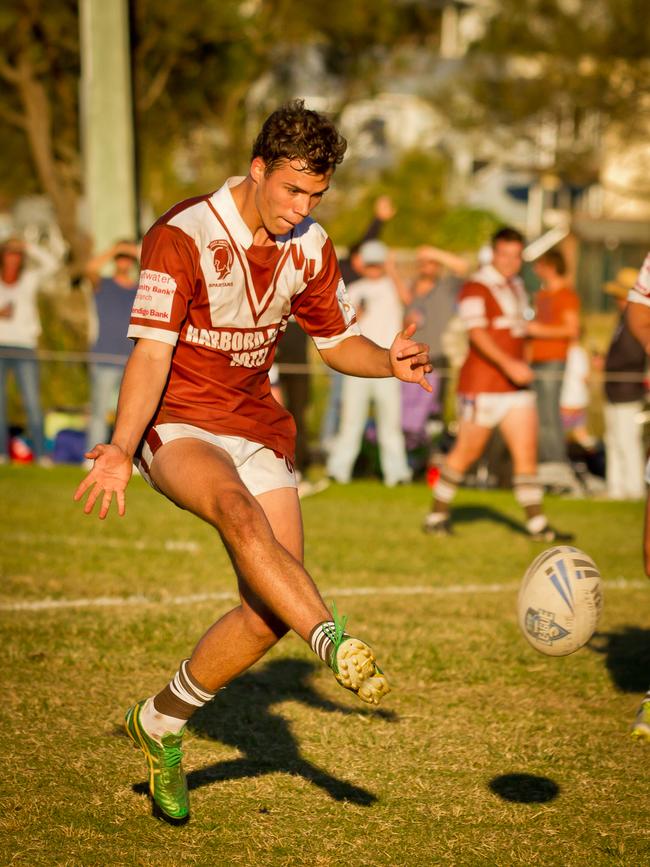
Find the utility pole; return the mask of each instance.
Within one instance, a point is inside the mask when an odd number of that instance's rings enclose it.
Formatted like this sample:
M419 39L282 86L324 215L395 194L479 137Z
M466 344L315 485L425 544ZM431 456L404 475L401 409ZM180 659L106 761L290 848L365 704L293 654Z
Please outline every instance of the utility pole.
M136 238L138 234L135 180L135 166L128 0L80 0L81 84L81 135L85 194L89 233L93 236L95 252L103 250L120 238Z

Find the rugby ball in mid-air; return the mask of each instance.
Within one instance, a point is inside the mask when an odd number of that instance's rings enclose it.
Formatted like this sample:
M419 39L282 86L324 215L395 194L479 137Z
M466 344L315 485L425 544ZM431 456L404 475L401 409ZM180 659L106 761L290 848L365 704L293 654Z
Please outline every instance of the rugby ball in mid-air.
M528 642L541 653L552 656L563 656L573 653L587 643L595 631L602 609L601 576L593 560L579 549L569 546L556 546L545 551L534 560L525 573L519 592L517 613L519 626Z

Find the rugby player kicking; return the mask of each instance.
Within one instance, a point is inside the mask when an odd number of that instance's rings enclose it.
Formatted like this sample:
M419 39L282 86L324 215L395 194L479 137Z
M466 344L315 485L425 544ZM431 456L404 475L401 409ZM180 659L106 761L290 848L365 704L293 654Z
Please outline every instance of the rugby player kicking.
M290 415L272 398L268 375L277 343L291 314L312 338L326 364L342 373L364 377L395 377L430 389L424 374L430 371L427 346L412 341L413 327L397 335L388 350L362 337L345 291L333 246L325 231L308 216L325 194L336 166L341 162L347 145L332 123L297 100L277 110L266 121L254 145L248 177L229 179L217 192L182 202L163 215L145 235L141 258L142 270L128 333L136 342L122 382L112 443L97 445L86 454L95 464L73 495L78 501L87 493L84 510L89 515L98 501L99 517L105 519L114 496L120 516L125 512L125 492L134 463L153 488L218 530L237 575L240 604L211 626L163 690L128 709L125 722L128 734L147 757L154 810L168 820L184 821L189 815L188 788L181 764L183 731L188 719L222 687L261 658L291 628L332 668L337 681L369 704L377 704L390 689L369 645L345 632L345 621L330 613L303 564L303 530L293 463L295 425Z

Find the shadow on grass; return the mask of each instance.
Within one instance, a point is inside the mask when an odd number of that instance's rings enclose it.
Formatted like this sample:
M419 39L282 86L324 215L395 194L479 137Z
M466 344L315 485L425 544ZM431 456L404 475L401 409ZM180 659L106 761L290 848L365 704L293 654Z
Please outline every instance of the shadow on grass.
M335 800L346 801L363 806L370 806L378 799L372 792L338 778L313 764L302 756L298 743L291 731L290 723L279 714L271 711L272 705L285 701L297 701L311 708L347 716L361 716L376 715L390 722L398 718L390 711L349 708L327 699L314 690L309 681L316 667L310 660L280 659L271 662L264 667L244 674L219 693L214 701L198 710L187 727L201 737L213 739L237 749L241 756L190 772L187 777L189 790L221 781L258 777L265 774L281 772L301 777L319 787ZM332 766L345 768L345 761L332 753ZM138 793L147 793L147 784L138 784L132 788Z
M650 630L631 626L626 626L611 632L596 632L588 644L589 649L593 652L605 655L605 664L614 685L622 692L645 692L650 685Z
M469 523L482 520L487 520L504 525L515 532L523 535L527 535L525 527L522 523L518 522L507 515L500 512L488 506L459 505L453 507L451 515L453 524L462 523Z
M560 787L554 781L549 778L537 776L525 773L510 773L493 778L488 785L491 791L506 801L522 803L545 803L555 799L559 795Z

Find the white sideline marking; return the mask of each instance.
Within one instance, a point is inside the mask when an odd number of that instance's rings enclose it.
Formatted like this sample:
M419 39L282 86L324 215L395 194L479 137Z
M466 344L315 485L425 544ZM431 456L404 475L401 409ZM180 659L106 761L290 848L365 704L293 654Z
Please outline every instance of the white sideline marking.
M142 595L134 595L123 597L101 597L74 599L47 599L6 603L0 603L0 611L36 611L75 608L130 607L144 606L193 604L208 601L222 601L235 600L239 597L235 592L224 591L174 596L167 598L153 598ZM494 594L517 591L520 582L510 582L499 584L461 584L437 587L427 586L400 586L327 589L322 595L326 598L332 597L397 596L436 595L443 596L485 593ZM623 578L603 582L604 587L609 590L624 589L645 589L648 585L648 581L636 581Z
M78 547L84 545L94 545L111 548L126 548L138 550L158 550L162 547L166 551L178 551L192 553L198 553L202 547L197 543L187 540L164 540L160 545L139 540L120 539L115 537L104 537L100 535L91 535L80 537L71 537L67 535L44 534L13 533L5 537L4 533L0 538L6 538L13 542L19 542L28 544L43 543Z

